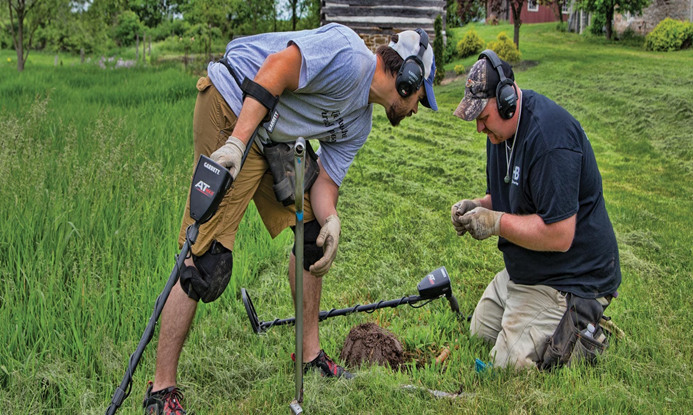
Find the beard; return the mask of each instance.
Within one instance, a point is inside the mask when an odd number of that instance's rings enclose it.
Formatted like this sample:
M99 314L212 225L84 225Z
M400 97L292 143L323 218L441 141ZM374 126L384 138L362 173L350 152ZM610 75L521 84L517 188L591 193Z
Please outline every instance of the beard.
M405 110L402 109L398 102L393 102L390 106L386 111L386 115L392 126L398 126L401 121L408 115Z

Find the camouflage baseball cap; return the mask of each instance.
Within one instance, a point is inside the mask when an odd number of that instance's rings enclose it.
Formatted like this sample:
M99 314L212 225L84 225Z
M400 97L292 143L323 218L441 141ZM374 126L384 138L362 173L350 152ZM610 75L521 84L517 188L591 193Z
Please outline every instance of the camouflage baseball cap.
M500 77L498 73L493 67L490 61L485 58L481 58L472 67L467 78L464 97L453 114L454 115L466 121L474 121L484 109L489 99L495 97L496 93L496 87L500 81ZM501 65L505 77L514 81L514 74L510 65L501 59Z

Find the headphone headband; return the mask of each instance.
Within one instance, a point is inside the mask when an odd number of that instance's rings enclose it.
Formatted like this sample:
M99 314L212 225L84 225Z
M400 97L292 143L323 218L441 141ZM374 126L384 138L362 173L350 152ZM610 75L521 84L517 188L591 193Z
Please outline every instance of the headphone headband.
M500 59L497 55L493 50L488 49L481 52L478 59L487 58L492 65L492 67L496 70L499 75L500 79L500 83L503 83L507 79L504 74L502 67L502 63Z

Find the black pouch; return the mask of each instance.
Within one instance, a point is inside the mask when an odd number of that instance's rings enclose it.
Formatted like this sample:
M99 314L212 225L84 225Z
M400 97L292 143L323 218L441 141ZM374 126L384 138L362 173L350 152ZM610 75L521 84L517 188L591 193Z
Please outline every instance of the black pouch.
M294 149L295 143L272 143L268 144L263 144L265 157L269 165L270 171L273 177L274 181L273 189L277 200L285 206L291 205L295 203L295 185L294 162ZM308 157L305 158L304 187L306 193L311 187L317 178L319 173L318 158L311 146L308 140L306 144Z
M538 369L549 370L565 365L569 367L582 361L592 364L596 360L596 356L603 353L608 346L608 342L599 323L603 316L604 308L596 299L586 299L568 293L567 298L567 310L558 325L554 333L546 341L543 353L539 355L541 360L537 363ZM592 337L586 334L588 323L596 327Z

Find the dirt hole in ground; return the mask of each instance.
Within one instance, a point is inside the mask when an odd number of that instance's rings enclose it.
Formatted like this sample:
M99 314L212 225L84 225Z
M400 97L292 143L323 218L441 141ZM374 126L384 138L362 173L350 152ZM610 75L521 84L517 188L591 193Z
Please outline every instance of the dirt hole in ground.
M365 363L372 364L378 364L384 366L389 366L397 371L404 362L404 353L403 348L400 342L393 334L374 323L364 323L352 328L345 340L340 357L349 367L357 367Z

